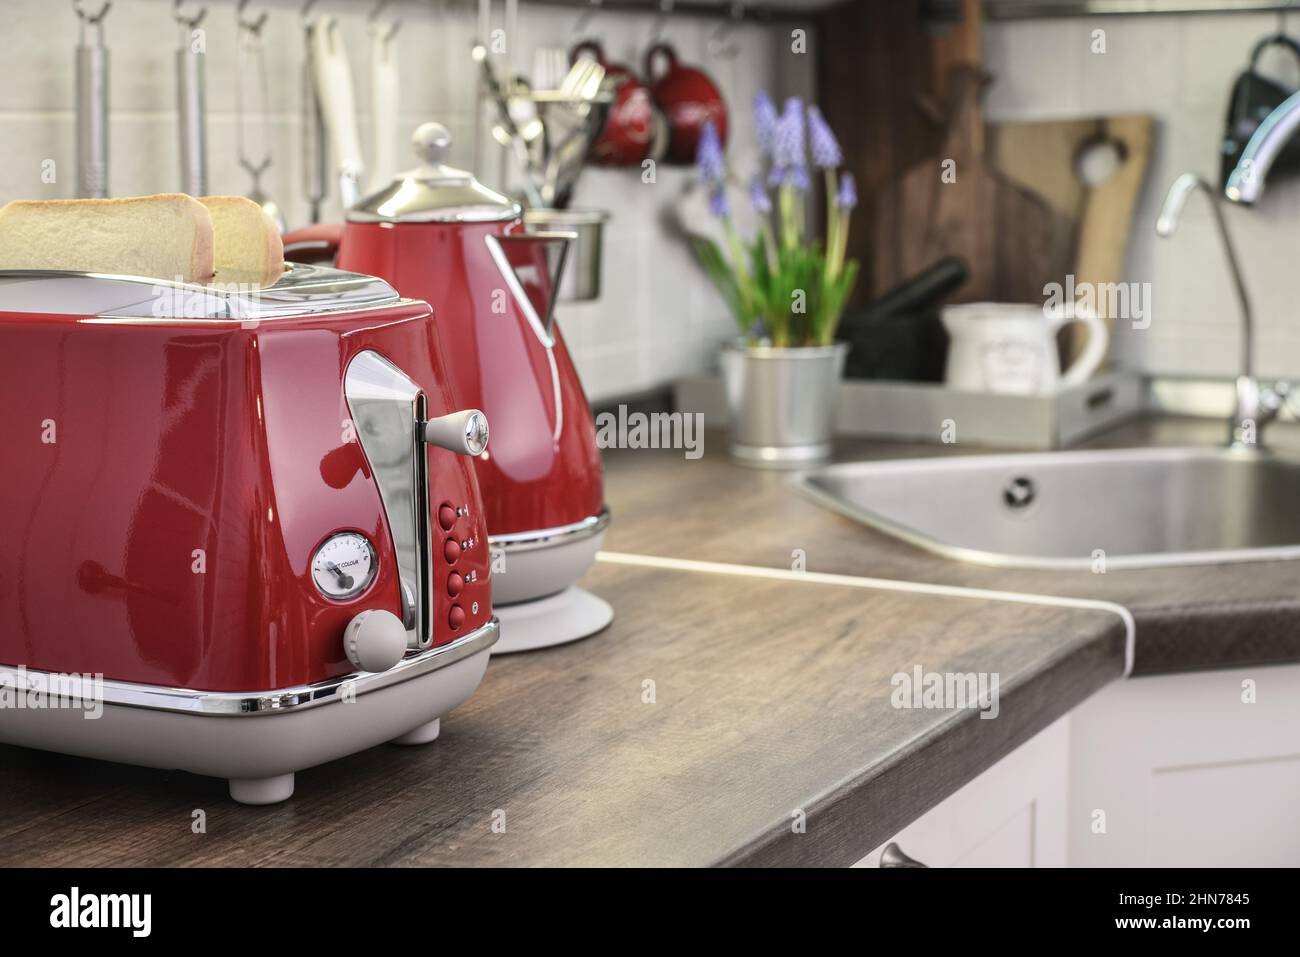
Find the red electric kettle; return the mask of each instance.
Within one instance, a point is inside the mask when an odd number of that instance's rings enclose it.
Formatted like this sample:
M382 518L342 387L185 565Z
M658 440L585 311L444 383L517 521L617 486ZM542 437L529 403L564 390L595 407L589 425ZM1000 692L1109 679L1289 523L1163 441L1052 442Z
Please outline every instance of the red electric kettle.
M545 646L590 635L607 625L613 614L607 604L573 585L593 562L609 518L603 500L603 474L590 407L551 311L573 233L525 232L519 204L443 162L452 142L445 126L428 122L415 131L412 144L423 163L348 211L345 224L311 226L285 236L285 258L302 262L334 258L340 268L385 279L404 296L430 302L456 400L484 411L492 425L491 447L475 460L492 552L492 599L503 628L498 652ZM484 544L470 540L445 547L481 548Z

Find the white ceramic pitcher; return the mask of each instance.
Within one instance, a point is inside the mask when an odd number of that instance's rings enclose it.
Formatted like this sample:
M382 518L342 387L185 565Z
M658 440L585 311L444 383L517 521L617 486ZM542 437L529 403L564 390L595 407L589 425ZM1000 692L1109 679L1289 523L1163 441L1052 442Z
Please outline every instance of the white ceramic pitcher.
M1070 303L1056 307L1003 303L971 303L944 307L941 318L951 338L946 367L946 383L953 389L1014 394L1049 394L1085 382L1105 360L1109 338L1106 324L1086 307ZM1081 322L1089 328L1088 339L1083 353L1062 372L1056 338L1059 329L1070 322Z

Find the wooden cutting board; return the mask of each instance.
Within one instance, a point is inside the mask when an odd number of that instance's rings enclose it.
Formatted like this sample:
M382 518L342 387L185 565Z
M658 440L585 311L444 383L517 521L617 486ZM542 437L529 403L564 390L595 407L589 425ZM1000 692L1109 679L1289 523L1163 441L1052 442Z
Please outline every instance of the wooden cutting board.
M917 274L945 256L956 255L967 261L971 277L952 301L1041 302L1044 284L1050 277L1049 241L1052 233L1052 210L1042 198L1007 176L986 160L983 149L984 127L981 99L987 76L975 65L959 64L949 72L949 102L946 131L938 155L913 166L889 189L875 211L872 276L878 294Z
M1059 283L1070 273L1076 281L1097 284L1120 282L1124 277L1123 265L1136 202L1148 167L1155 120L1150 115L1134 114L1069 120L998 124L989 128L989 160L1013 181L1043 197L1053 211L1053 226L1049 244L1050 272ZM1075 159L1088 142L1109 139L1121 145L1124 158L1114 176L1104 184L1090 189L1075 173ZM1075 355L1083 345L1080 336L1073 336L1068 343L1068 354ZM1104 316L1112 326L1114 317Z

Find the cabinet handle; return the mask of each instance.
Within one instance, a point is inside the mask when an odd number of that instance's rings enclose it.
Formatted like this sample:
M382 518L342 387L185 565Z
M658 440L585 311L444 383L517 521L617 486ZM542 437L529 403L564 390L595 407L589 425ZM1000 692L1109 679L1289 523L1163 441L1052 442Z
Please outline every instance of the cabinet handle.
M928 868L929 866L907 855L896 842L891 842L883 849L879 864L879 868Z

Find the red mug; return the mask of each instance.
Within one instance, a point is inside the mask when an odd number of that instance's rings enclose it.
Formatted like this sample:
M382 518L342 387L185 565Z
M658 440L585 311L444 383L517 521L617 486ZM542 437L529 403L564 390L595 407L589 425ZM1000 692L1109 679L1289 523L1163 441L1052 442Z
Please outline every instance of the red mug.
M721 144L725 145L727 133L727 117L725 104L718 89L711 79L702 71L679 63L675 51L669 43L660 42L646 52L644 72L656 102L666 117L669 129L669 141L666 159L671 164L688 165L694 162L699 137L705 122L712 120L717 130ZM660 60L667 61L667 67L660 73L655 68Z
M658 113L650 92L629 68L606 61L602 47L596 41L588 40L577 44L570 52L570 62L574 63L585 52L606 70L602 88L613 92L614 96L603 129L588 151L590 160L598 165L615 166L634 166L649 158L658 158L662 152L664 120Z

